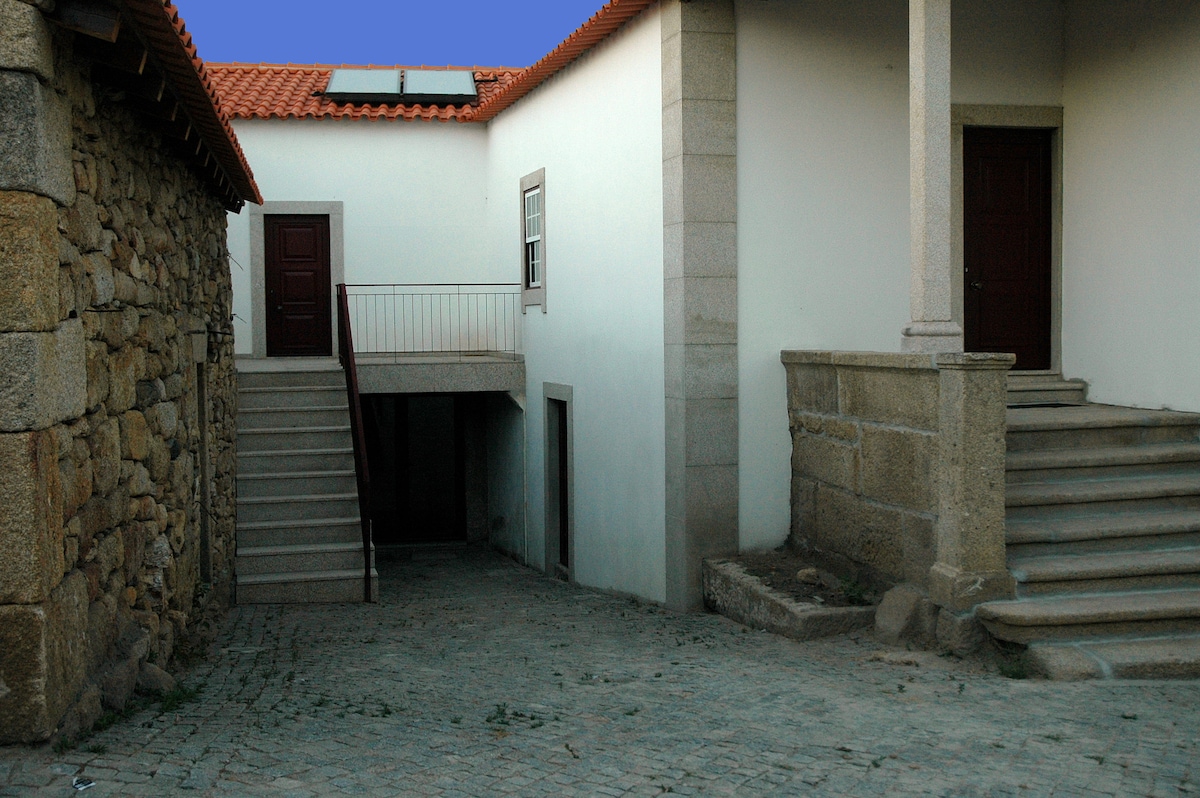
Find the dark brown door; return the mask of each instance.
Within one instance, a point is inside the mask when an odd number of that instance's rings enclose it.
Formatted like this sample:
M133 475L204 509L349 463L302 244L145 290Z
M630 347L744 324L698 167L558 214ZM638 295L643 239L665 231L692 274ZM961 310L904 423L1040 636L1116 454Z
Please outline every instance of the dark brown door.
M1016 353L1015 369L1028 370L1051 368L1051 131L1035 129L965 128L964 133L964 331L967 351Z
M327 216L309 216L269 215L264 217L266 304L266 343L268 356L307 356L332 354L330 258L329 253L329 221Z

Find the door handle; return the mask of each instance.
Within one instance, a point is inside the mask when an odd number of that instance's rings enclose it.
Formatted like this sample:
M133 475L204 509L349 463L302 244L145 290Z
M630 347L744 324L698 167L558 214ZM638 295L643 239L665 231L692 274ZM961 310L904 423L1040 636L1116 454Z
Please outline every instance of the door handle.
M969 287L975 290L983 290L983 281L973 281L969 283Z

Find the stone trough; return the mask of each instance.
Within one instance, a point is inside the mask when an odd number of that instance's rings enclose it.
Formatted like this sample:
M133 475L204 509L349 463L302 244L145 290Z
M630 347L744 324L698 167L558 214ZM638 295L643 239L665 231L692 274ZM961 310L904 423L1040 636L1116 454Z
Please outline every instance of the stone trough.
M750 574L735 560L714 559L703 562L703 587L704 601L707 608L749 627L768 631L797 640L807 640L836 635L873 626L876 608L869 606L828 607L796 600L764 584L756 577Z

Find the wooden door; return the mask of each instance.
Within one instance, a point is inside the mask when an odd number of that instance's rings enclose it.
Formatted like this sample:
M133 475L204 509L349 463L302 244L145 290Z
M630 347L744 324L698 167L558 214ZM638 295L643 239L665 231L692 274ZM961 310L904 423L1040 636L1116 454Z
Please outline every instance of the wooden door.
M266 304L266 344L268 356L327 356L332 354L329 220L327 216L301 215L269 215L264 217Z
M966 351L1016 353L1015 370L1038 370L1051 368L1051 131L1039 129L982 128L964 128L963 154L964 186L964 328Z

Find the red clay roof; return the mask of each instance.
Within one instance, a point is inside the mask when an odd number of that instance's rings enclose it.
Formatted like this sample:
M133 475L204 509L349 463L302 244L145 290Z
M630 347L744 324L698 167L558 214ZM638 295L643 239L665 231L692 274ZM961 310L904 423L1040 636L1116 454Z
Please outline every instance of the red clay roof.
M204 62L198 55L190 33L170 0L124 0L125 11L155 57L197 132L223 174L226 182L236 196L226 197L226 205L237 210L245 200L261 204L262 198L244 154L229 123L229 115L221 106L216 89Z
M381 68L394 69L403 67L361 67L322 65L210 64L209 69L226 112L232 117L268 119L308 118L413 120L417 119L485 123L586 53L655 1L651 0L611 0L547 55L530 67L522 69L473 67L480 97L477 104L465 106L437 106L336 103L321 96L334 68Z
M339 103L322 96L333 70L345 68L378 69L401 69L405 67L358 67L335 65L215 64L209 64L209 72L216 86L223 108L231 117L267 119L361 119L469 121L475 110L472 106L403 105ZM494 97L519 74L522 70L473 68L480 102Z

